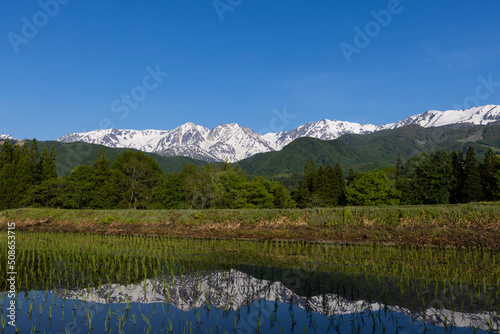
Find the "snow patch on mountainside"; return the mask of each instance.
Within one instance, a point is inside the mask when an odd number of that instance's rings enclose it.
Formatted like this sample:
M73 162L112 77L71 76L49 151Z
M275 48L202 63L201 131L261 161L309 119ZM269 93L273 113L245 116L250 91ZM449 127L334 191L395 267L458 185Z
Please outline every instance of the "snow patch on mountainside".
M276 134L269 133L264 135L263 137L268 140L274 150L280 150L295 139L303 137L310 137L325 140L333 140L345 134L365 134L370 133L376 130L377 126L370 124L361 124L343 121L342 121L324 119L317 122L308 123L288 132L280 132Z
M431 127L436 127L455 124L480 125L485 125L500 122L500 106L492 105L487 105L480 107L475 107L464 110L454 110L442 111L430 110L420 114L408 117L403 120L393 124L391 128L398 128L412 124L416 124L426 128Z
M185 156L210 162L219 161L237 162L258 153L280 150L295 139L303 137L310 137L325 140L333 140L345 134L366 134L382 130L393 129L414 124L424 127L435 127L454 124L477 125L500 123L500 106L494 105L487 105L463 110L454 110L442 111L430 110L420 114L408 117L398 122L378 126L371 124L361 124L350 122L324 119L317 122L308 123L290 131L283 131L276 133L259 134L246 127L241 126L235 123L220 125L210 130L207 128L190 122L182 125L173 130L125 130L113 129L67 134L57 140L61 142L84 142L104 145L110 147L128 148L151 152L166 156Z

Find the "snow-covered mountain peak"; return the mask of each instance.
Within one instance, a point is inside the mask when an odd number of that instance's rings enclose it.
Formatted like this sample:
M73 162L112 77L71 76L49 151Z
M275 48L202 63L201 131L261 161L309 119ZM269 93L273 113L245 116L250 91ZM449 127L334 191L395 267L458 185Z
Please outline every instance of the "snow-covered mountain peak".
M173 130L181 130L185 131L192 130L202 131L209 130L205 127L200 125L197 125L191 122L188 122L181 125L175 129Z
M260 300L265 300L280 304L288 309L291 304L306 311L327 316L338 315L347 315L365 312L375 312L382 310L404 314L416 320L423 320L436 326L476 327L486 331L499 331L500 325L496 312L471 313L457 310L450 310L443 308L429 308L422 311L411 309L396 305L384 304L380 302L364 300L351 300L341 295L329 292L309 297L304 296L286 286L283 282L260 279L235 269L229 271L199 272L181 275L161 277L153 279L146 279L141 283L125 285L113 284L107 284L97 287L69 290L51 291L62 299L77 299L89 302L107 305L115 303L166 303L186 312L208 305L227 312L233 312L245 307L251 308L251 304Z
M425 127L436 127L455 124L483 125L500 122L500 106L496 105L487 105L485 106L475 107L463 110L449 110L445 111L429 110L421 114L414 115L406 118L403 120L396 123L392 128L397 128L412 124L416 124Z
M424 127L434 127L454 124L477 125L500 123L500 105L487 105L463 110L449 110L445 111L429 110L421 114L413 115L395 123L390 123L378 126L371 124L362 124L346 121L323 119L317 122L306 123L290 131L283 131L275 133L268 133L261 135L248 128L235 123L219 125L210 130L203 126L188 122L172 130L127 130L111 129L69 134L57 140L63 142L73 142L80 141L114 147L131 148L156 153L167 156L186 156L207 161L226 161L235 162L259 153L280 150L295 139L303 137L310 137L325 140L333 140L345 134L366 134L382 130L392 129L414 124Z
M0 140L15 140L15 138L8 134L0 134Z

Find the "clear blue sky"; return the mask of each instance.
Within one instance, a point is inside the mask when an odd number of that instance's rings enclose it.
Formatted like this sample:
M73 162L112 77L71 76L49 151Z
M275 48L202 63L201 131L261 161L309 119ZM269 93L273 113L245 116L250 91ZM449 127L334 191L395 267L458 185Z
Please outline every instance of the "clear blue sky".
M408 0L397 1L307 0L220 0L216 10L213 0L46 0L36 1L3 1L0 7L0 133L9 133L18 138L55 139L69 132L80 132L106 127L137 129L172 129L188 121L211 128L220 124L236 122L259 132L269 129L292 129L302 124L326 118L364 123L383 124L431 109L446 110L462 105L500 104L500 0L458 0L452 1ZM282 113L285 106L287 114L294 115L284 121L273 119L277 109ZM155 79L147 75L158 67L162 74ZM369 32L368 39L357 36L360 30L364 33ZM378 23L373 14L383 10Z

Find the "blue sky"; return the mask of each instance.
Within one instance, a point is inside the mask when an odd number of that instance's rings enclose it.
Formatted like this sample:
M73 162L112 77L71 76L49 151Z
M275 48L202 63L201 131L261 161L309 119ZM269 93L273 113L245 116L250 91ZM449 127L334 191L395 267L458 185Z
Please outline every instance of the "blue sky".
M431 109L444 110L473 105L500 104L500 30L498 20L500 2L496 0L465 1L395 0L386 1L326 0L307 1L209 0L47 0L35 1L3 1L0 7L0 133L8 133L18 138L56 139L70 132L79 132L109 127L135 129L172 129L188 121L211 128L223 123L238 123L259 132L270 130L289 130L305 123L325 118L364 123L383 124Z

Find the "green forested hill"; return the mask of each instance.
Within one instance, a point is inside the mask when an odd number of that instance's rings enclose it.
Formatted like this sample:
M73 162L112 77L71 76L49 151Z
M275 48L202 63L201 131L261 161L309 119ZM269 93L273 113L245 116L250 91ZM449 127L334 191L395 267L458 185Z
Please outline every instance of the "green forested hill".
M350 134L331 141L327 141L311 138L299 138L288 145L280 151L257 154L238 163L250 177L261 175L270 178L283 180L287 183L294 184L298 179L297 175L302 173L307 160L314 160L317 165L324 165L329 164L334 166L338 161L346 174L350 166L357 171L366 171L388 166L394 166L399 152L405 160L423 152L465 150L467 146L472 145L480 158L491 147L496 154L500 154L500 125L453 127L423 128L419 126L413 125L397 129L381 131L365 135L358 135ZM68 175L73 168L79 165L91 165L97 158L98 152L101 147L105 150L106 157L111 161L119 154L127 150L120 148L111 148L99 145L83 143L62 143L55 141L37 142L41 153L44 147L49 148L54 145L56 154L58 176ZM183 165L191 162L198 166L206 164L205 162L184 157L164 157L150 153L146 153L157 161L165 172L181 171ZM30 146L32 141L27 141Z
M41 153L45 146L50 151L51 146L54 145L56 157L58 176L68 175L72 169L79 165L87 165L92 166L93 162L97 159L100 148L103 148L107 159L113 161L117 155L130 149L118 148L111 148L100 145L84 143L62 143L55 141L38 141L38 146ZM205 162L184 157L165 157L155 154L147 153L145 154L155 159L163 170L168 173L176 171L181 171L184 164L192 163L198 166L206 164ZM27 141L28 145L31 146L31 141Z
M277 152L261 153L239 162L243 170L250 176L260 175L276 179L296 179L296 174L302 173L307 160L314 160L317 166L329 164L334 166L338 161L346 174L350 166L357 171L366 171L388 166L395 166L398 154L401 153L404 160L423 152L465 150L467 146L472 145L480 158L491 147L496 154L500 154L500 125L453 127L423 128L419 126L413 125L397 129L381 131L365 135L358 135L350 134L331 141L326 141L310 138L299 138Z

